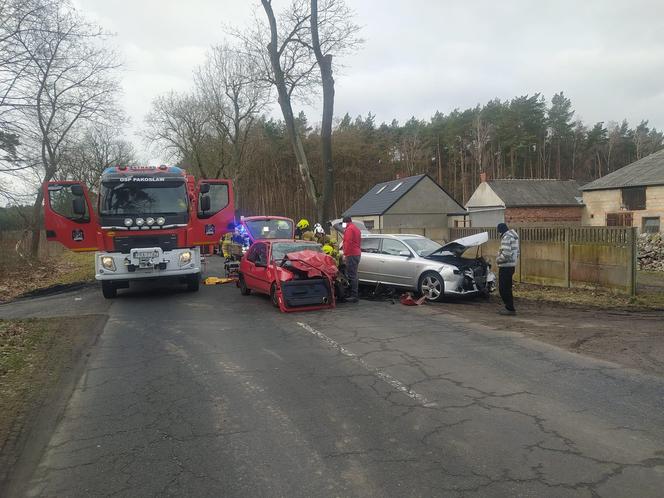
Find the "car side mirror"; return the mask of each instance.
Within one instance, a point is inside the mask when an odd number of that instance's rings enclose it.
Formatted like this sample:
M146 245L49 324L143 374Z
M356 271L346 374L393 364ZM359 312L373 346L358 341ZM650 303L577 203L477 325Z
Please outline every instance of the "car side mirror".
M410 252L411 251L403 250L399 252L399 256L406 257L410 258L412 256Z
M200 192L201 194L205 194L209 192L210 190L210 184L208 183L201 183L200 186Z
M83 217L86 213L86 207L85 200L81 197L75 197L72 201L72 209L74 214L78 216Z
M201 195L200 202L200 211L203 212L209 211L211 206L210 197L207 195Z

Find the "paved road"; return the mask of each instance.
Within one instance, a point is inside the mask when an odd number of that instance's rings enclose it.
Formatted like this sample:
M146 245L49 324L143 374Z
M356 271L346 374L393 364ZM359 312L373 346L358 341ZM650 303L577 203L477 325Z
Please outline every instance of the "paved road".
M0 316L106 313L110 318L25 493L31 496L409 496L661 496L664 485L664 379L644 376L608 363L575 355L512 333L499 332L444 313L454 303L416 308L367 301L326 312L281 314L260 296L243 297L233 286L204 287L197 295L165 289L159 296L140 290L108 302L94 288L0 307Z

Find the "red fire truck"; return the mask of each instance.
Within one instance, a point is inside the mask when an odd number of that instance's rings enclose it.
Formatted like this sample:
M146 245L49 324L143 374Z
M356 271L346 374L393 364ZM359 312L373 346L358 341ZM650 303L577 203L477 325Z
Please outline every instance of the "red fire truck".
M108 168L102 173L97 198L97 211L92 209L92 195L82 183L77 181L52 181L43 184L46 235L48 240L57 241L73 251L95 251L95 278L101 282L104 298L115 298L118 288L127 288L132 280L174 278L186 284L189 290L198 291L201 269L201 246L216 245L224 234L233 227L234 213L232 181L204 179L197 182L180 167L161 166L156 167L134 167L120 166Z

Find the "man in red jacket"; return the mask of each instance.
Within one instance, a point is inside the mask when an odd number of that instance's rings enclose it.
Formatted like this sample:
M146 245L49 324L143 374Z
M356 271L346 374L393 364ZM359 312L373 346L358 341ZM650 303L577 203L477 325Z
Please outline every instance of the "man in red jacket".
M358 227L353 224L350 216L345 216L342 221L345 226L343 245L343 251L346 264L347 275L351 285L351 294L349 302L354 303L358 303L358 268L361 256L361 233Z

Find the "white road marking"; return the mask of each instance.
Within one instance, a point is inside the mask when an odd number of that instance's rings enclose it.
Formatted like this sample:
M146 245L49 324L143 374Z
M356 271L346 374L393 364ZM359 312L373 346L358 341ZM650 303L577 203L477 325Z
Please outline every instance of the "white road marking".
M355 353L347 349L329 337L305 323L297 322L298 325L308 332L320 339L333 349L335 349L345 356L351 358L367 370L397 390L426 407L434 407L438 405L434 402L431 402L424 396L414 391L402 382L385 372L377 368L371 366Z

